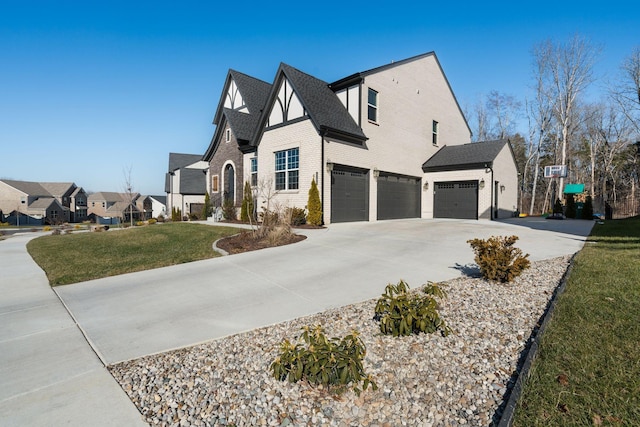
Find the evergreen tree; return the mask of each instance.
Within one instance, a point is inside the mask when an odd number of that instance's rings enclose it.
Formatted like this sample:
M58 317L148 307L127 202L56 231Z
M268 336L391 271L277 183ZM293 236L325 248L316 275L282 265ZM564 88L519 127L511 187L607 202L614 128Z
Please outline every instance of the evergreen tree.
M204 201L204 205L201 214L201 219L206 220L212 213L212 206L209 194L209 192L206 192Z
M311 187L308 194L308 199L307 208L308 212L307 217L307 223L312 225L319 226L322 224L322 207L321 203L318 189L315 180L312 180Z
M255 221L254 210L254 204L252 190L249 182L247 181L245 184L243 192L243 199L241 209L241 221L245 222L249 222L250 218Z

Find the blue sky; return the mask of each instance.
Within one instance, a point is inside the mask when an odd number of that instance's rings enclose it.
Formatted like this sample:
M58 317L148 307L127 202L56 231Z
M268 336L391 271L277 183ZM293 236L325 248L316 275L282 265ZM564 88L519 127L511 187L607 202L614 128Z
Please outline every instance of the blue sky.
M530 92L532 46L548 38L563 42L578 33L603 48L595 72L601 79L589 92L595 100L604 93L604 78L614 78L620 63L640 42L640 7L634 1L587 2L581 1L463 2L370 1L276 2L164 2L16 1L0 0L0 178L34 181L72 181L90 191L123 191L126 171L130 170L134 189L144 194L162 194L169 152L203 154L214 132L212 120L229 67L270 82L281 60L328 83L356 72L434 50L462 107L470 107L483 95L494 89L524 99Z

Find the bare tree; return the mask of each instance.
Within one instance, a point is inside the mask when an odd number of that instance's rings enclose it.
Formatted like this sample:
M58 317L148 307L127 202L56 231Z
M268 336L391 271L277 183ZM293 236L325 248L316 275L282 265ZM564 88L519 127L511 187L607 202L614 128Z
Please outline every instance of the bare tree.
M621 73L617 83L610 91L611 96L616 104L619 106L622 112L632 125L636 133L640 135L640 46L635 47L630 56L625 59L620 67Z
M129 208L130 225L133 226L133 201L134 197L133 188L133 184L131 176L132 170L132 166L129 166L129 169L123 168L124 182L123 192L126 194L127 202L129 203L128 210Z
M542 43L534 50L534 55L540 55L546 59L544 63L545 67L542 71L544 89L554 100L554 112L559 125L560 134L559 161L562 165L567 165L567 150L572 136L571 131L574 127L572 121L575 116L574 111L579 97L593 80L593 68L600 51L588 41L576 34L569 42L557 44L549 40ZM564 187L564 179L560 177L560 188Z
M549 50L543 45L534 47L533 56L533 71L535 98L526 104L528 116L529 132L529 144L527 164L532 161L533 176L532 181L531 200L529 208L529 215L533 215L536 198L539 175L541 156L541 151L543 142L547 137L552 124L554 107L555 101L552 92L548 86L546 76L549 67L548 63L551 59ZM527 182L526 175L523 178L525 183Z
M499 139L503 139L515 134L515 129L516 119L521 115L522 103L513 96L493 90L488 94L486 103L489 117L493 124L493 136Z

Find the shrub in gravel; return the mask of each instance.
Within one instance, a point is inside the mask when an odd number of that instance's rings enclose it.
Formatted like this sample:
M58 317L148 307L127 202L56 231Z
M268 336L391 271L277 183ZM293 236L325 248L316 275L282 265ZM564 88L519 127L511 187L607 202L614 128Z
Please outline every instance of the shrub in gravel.
M475 261L479 266L481 274L485 279L504 283L510 282L531 265L528 259L529 254L523 255L521 250L513 246L518 239L514 234L513 236L493 236L485 240L476 238L468 241L475 253Z
M423 294L409 292L410 286L402 280L397 285L387 284L385 291L376 303L374 320L378 321L382 333L386 335L401 336L407 336L412 334L441 332L442 336L446 336L452 331L439 316L437 298L441 299L446 298L446 293L438 284L429 282L423 290Z
M366 354L366 348L357 331L352 331L352 333L342 338L327 338L324 329L318 325L313 327L306 326L302 328L302 334L297 338L298 342L294 344L287 340L283 341L280 347L280 354L270 366L270 370L275 378L282 381L287 380L293 382L304 380L312 384L326 386L336 394L346 391L350 383L353 391L358 395L370 386L376 391L378 385L364 372L363 361ZM362 389L358 388L362 381Z

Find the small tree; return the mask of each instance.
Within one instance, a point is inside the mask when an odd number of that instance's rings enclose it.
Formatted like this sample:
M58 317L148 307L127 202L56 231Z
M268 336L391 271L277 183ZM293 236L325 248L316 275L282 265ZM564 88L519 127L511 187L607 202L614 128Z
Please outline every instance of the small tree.
M212 206L210 197L209 192L206 192L205 195L204 204L201 213L201 218L202 220L206 220L212 213Z
M319 226L322 224L322 207L321 203L318 189L316 184L315 179L313 179L311 185L308 195L308 201L307 208L308 212L307 217L307 223L312 225Z
M576 205L573 194L567 194L566 206L566 210L565 214L567 218L575 218L576 216Z
M175 207L172 207L172 212L171 217L172 221L181 221L182 219L182 214L180 209Z
M245 222L249 222L255 220L254 213L254 199L250 183L248 182L249 181L245 182L243 198L241 209L241 221Z

